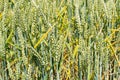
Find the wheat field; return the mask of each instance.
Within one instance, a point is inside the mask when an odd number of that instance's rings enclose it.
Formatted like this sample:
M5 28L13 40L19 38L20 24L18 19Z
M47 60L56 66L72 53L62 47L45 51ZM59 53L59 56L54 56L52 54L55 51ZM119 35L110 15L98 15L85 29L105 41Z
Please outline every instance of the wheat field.
M120 0L0 0L0 80L120 80Z

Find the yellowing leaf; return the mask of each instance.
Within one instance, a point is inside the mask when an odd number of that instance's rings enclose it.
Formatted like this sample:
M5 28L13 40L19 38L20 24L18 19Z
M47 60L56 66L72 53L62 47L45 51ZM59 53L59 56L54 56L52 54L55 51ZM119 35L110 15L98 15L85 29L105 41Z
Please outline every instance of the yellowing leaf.
M8 43L12 37L13 35L13 30L12 30L9 35L6 41L6 43Z
M52 29L52 28L53 27L49 28L47 32L44 34L42 36L39 40L34 46L34 48L38 48L36 47L46 38L48 34Z
M65 12L67 8L67 6L65 6L57 13L57 17L61 16L64 12L65 14Z
M0 19L2 17L2 13L0 13Z
M115 49L114 48L110 42L111 41L107 41L108 45L109 44L111 51L111 56L114 56L118 63L119 66L119 61L118 57L115 52Z
M76 45L76 46L74 50L73 56L75 59L76 54L77 56L79 45Z
M14 3L16 2L14 0L10 0Z
M88 80L94 80L95 72L93 70L90 76L90 79Z
M119 63L118 61L119 65L118 66L120 67L120 60Z
M71 75L71 73L70 68L69 68L66 73L67 73L66 80L69 80Z

